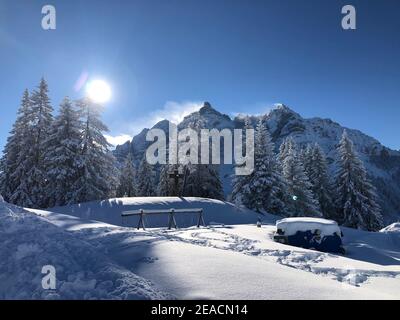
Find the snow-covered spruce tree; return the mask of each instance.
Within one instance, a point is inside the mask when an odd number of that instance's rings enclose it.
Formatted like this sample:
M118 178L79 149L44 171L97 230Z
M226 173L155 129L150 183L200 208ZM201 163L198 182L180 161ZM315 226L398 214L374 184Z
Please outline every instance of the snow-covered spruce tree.
M258 212L266 212L281 215L287 215L288 213L285 207L284 199L286 192L286 188L277 163L274 151L274 144L272 143L270 135L264 123L260 120L256 127L255 136L255 147L254 151L255 161L255 169L249 177L248 182L243 186L242 197L242 202L245 206Z
M120 197L132 197L136 196L136 170L133 161L133 157L131 152L130 152L125 160L122 170L121 170L119 183L117 191L117 196Z
M166 164L161 167L161 168L158 185L157 188L157 195L160 196L171 196L171 192L172 186L169 175L170 173L170 164Z
M70 100L67 96L61 103L59 113L53 122L47 140L47 150L44 158L48 182L45 193L48 198L47 203L48 207L65 205L74 202L73 195L73 189L74 183L78 180L80 172L79 167L81 139L81 125L79 113L74 107Z
M145 154L140 164L137 177L137 194L138 196L147 197L155 196L156 194L155 172L153 166L149 164L147 160Z
M283 164L284 161L288 155L291 148L296 148L295 143L292 137L289 137L285 139L284 140L280 145L278 157L280 164Z
M352 142L348 136L347 132L344 131L337 150L339 156L337 165L338 169L336 176L337 197L336 204L338 211L338 215L337 220L344 226L372 231L379 230L382 226L382 222L381 209L377 202L377 197L375 189L368 179L365 167L357 155Z
M3 194L8 194L10 193L9 186L9 177L5 171L6 165L6 157L3 155L0 159L0 196L4 199L2 195Z
M315 142L315 144L312 148L312 155L313 165L311 169L309 178L312 185L312 190L316 199L318 200L323 216L330 219L334 219L336 212L335 207L332 196L333 196L333 192L332 183L328 171L328 167L326 158L325 154L319 144Z
M313 145L309 144L301 151L301 159L303 163L306 174L311 184L311 189L315 198L319 202L321 211L325 218L334 219L335 217L335 207L332 198L333 193L332 184L328 172L328 168L325 154L317 142Z
M222 185L219 174L219 166L210 164L188 164L188 171L189 173L186 182L184 193L185 196L201 197L222 200L224 199Z
M201 158L200 145L197 154L198 160L197 164L191 163L187 164L184 169L186 173L183 195L186 196L201 197L221 200L225 198L224 197L222 185L219 173L219 165L209 164L201 164ZM200 136L200 130L204 126L200 120L199 122L192 124L192 129L196 131Z
M310 178L312 174L314 164L313 153L313 148L311 144L309 143L308 143L305 148L302 148L299 155L301 160L302 161L305 172L311 183L311 179Z
M224 198L222 188L222 184L219 175L219 170L218 166L210 164L187 164L186 169L188 174L186 178L186 182L184 187L183 194L185 196L197 197L201 197L221 200Z
M25 155L24 165L27 169L27 178L26 183L30 198L32 202L32 207L37 208L43 208L47 206L45 192L47 185L47 169L45 165L44 157L48 147L47 139L50 133L53 117L53 111L48 94L48 86L46 81L42 78L38 87L31 95L31 116L32 124L31 133L33 140L29 150Z
M77 106L80 112L82 118L81 122L82 126L81 133L81 150L78 160L79 176L73 185L72 199L74 203L104 199L112 196L118 181L115 169L115 159L109 150L110 145L102 133L108 131L107 126L101 121L100 117L102 109L101 105L95 103L88 98L84 98L77 101Z
M28 90L25 90L23 94L22 100L17 114L17 118L14 124L6 143L0 165L0 192L6 201L23 206L32 206L32 201L30 200L29 191L26 184L27 172L28 168L25 167L25 155L30 149L32 141L31 128L32 124L31 117L32 113L31 108L31 103Z
M214 199L222 200L226 199L224 197L223 187L220 176L220 167L219 165L215 165L209 164L211 165L205 165L206 173L208 173L205 177L204 181L204 185L209 187L202 187L204 188L202 189L206 191L203 196L204 197Z
M286 156L283 161L283 175L286 182L288 193L292 199L289 203L291 214L293 216L311 216L318 217L322 216L320 210L318 201L314 197L312 190L312 186L305 172L304 167L298 154L297 147L293 140L288 146L286 151Z
M238 205L244 204L243 203L242 198L243 194L242 192L245 185L249 185L248 184L251 178L251 175L235 175L232 180L232 191L231 198L234 203ZM249 116L246 116L244 120L244 125L242 133L242 148L241 152L243 153L243 149L244 149L246 144L245 131L248 129L254 129L251 123ZM240 165L236 164L235 165L235 166L240 167Z
M178 174L182 174L183 170L180 165L174 164L164 164L160 172L160 177L157 189L157 194L160 196L179 196L181 192L182 186L182 179L178 179L178 184L176 187L174 179L170 177L170 174L175 172L177 169L178 173Z

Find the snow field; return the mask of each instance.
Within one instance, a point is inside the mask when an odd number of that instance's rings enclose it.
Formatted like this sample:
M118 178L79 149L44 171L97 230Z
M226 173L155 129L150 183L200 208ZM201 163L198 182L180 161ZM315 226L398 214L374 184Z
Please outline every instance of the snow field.
M102 215L97 210L103 204L111 216L118 216L118 212L137 206L152 208L170 208L171 198L143 199L125 199L111 210L108 201L55 209L66 212L73 212L75 216L47 211L29 209L25 210L0 202L0 240L3 244L0 254L0 299L166 299L170 298L189 299L400 299L400 234L395 228L375 233L343 228L345 246L348 253L344 256L293 247L274 242L272 236L277 218L269 215L264 217L262 228L257 228L255 223L226 225L216 224L201 228L191 227L169 230L164 227L139 230L82 218L90 207L90 217ZM226 215L232 208L231 204L204 199L184 199L186 206L200 207L199 202L208 210L210 220L218 220L219 214ZM43 290L41 286L41 267L48 264L55 265L57 272L57 290ZM238 212L232 211L232 217Z
M49 222L45 219L34 215L16 207L0 203L0 241L2 245L0 252L0 299L164 299L172 296L155 289L153 284L109 260L105 251L99 250L86 241L80 239ZM43 290L42 285L42 268L46 265L53 265L56 270L56 290Z

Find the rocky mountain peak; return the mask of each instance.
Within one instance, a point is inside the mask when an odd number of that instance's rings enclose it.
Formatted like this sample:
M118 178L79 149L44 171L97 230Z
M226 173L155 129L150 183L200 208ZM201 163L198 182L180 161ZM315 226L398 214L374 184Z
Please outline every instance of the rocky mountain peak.
M220 113L220 112L213 108L209 102L204 102L203 106L197 111L185 117L184 120L177 127L181 129L191 127L192 124L196 123L201 122L203 127L210 129L215 128L220 129L229 128L233 128L233 124L232 120L228 115Z
M289 115L295 118L301 118L301 116L297 113L291 109L291 108L284 104L278 103L279 104L275 104L273 108L269 111L267 115L268 117L272 117L277 115L281 116L282 115L288 116Z
M200 116L208 113L219 114L221 113L217 111L217 110L213 108L209 102L204 102L203 106L199 109Z
M167 132L169 129L169 127L170 121L165 119L163 120L162 120L155 124L152 128L157 129L161 129Z

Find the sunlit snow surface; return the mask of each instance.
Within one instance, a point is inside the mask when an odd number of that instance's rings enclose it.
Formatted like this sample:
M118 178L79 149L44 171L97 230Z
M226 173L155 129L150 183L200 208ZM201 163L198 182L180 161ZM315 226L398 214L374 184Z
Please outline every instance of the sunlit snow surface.
M168 231L165 227L142 230L81 218L88 211L88 206L74 206L74 213L77 217L48 211L32 210L26 211L3 203L0 207L0 235L2 246L0 250L0 298L67 299L162 299L166 298L193 299L201 298L210 299L400 299L400 235L398 231L373 233L343 228L347 256L342 256L293 247L274 242L272 236L278 217L266 216L260 229L253 223L229 225L229 218L224 226L216 224L203 228L189 227ZM108 210L109 214L118 216L117 210L132 209L132 203L159 208L162 202L167 209L172 205L177 208L177 198L159 198L146 201L142 199L113 199L120 204L112 210ZM226 210L220 217L224 217L232 209L232 205L211 200L191 198L184 205L198 207L200 200L207 209L208 220L218 220L219 215ZM41 266L52 263L57 269L57 289L49 292L41 288ZM94 216L101 202L93 202L90 216ZM63 211L71 211L70 206Z

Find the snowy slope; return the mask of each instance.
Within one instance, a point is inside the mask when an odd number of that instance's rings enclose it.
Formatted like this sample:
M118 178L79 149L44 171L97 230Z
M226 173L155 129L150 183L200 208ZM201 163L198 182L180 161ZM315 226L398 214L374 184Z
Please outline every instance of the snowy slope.
M331 173L335 171L334 162L336 158L336 147L345 128L348 132L349 136L353 141L355 148L363 161L369 174L378 190L386 222L390 223L396 221L400 214L400 152L385 147L375 139L357 130L346 128L331 120L318 118L305 119L285 105L279 104L264 115L251 117L253 126L261 117L265 120L277 149L284 139L290 136L298 143L302 145L318 142L326 154ZM243 115L232 119L214 109L208 102L200 110L189 115L178 125L179 129L187 128L196 123L200 123L202 127L209 129L242 128L244 123ZM141 133L134 137L132 142L117 147L115 153L119 159L123 159L131 150L137 159L142 159L146 145L145 138L146 129ZM220 169L225 195L229 195L231 191L231 183L233 175L233 167L229 165L222 165ZM155 125L156 128L167 128L168 121L162 121Z
M17 207L0 202L0 299L164 299L172 296L154 288L153 284L109 260L106 253L83 240L49 222L45 218L39 217ZM56 269L56 290L43 290L41 283L43 275L41 272L44 265L53 265Z
M152 246L151 255L145 259L153 261L146 267L137 266L135 272L170 290L179 298L236 299L385 299L400 299L400 288L399 267L392 273L380 273L356 269L350 259L342 258L328 262L326 266L318 268L319 263L323 263L324 257L312 252L303 252L294 248L274 248L274 243L266 240L262 229L258 232L263 235L262 240L253 240L256 227L236 226L231 229L192 230L169 235L176 243L160 242ZM124 249L119 257L121 262L129 264L130 249ZM375 288L387 280L391 281L382 288Z
M224 217L225 226L214 225L199 229L195 227L169 231L164 228L143 230L138 231L134 228L121 228L91 221L86 221L72 216L35 210L53 223L70 231L78 231L79 236L89 240L96 248L106 248L114 261L156 284L159 288L170 293L179 298L280 299L400 299L400 233L393 228L375 233L343 228L345 245L347 254L343 256L288 246L271 241L277 217L270 215L263 217L263 228L257 228L254 223L243 225L229 225L234 219L234 214ZM170 206L170 198L136 199L126 199L125 205L130 206L132 202L148 208L161 207L166 208ZM232 205L228 203L220 203L216 208L220 211L232 211ZM86 211L90 205L74 208L75 215ZM199 207L199 203L195 200L193 206ZM211 213L213 204L209 204ZM97 210L92 206L92 213Z
M88 219L96 220L120 226L124 225L137 226L138 221L138 217L125 217L123 221L120 214L124 211L144 209L164 209L199 208L203 208L204 212L204 219L206 224L214 223L225 224L223 223L236 224L256 223L258 216L252 211L235 206L230 203L218 200L193 197L134 197L132 198L117 198L101 201L96 201L68 206L52 208L54 212L66 214ZM178 227L189 227L197 224L197 214L176 214L176 220ZM146 227L165 227L168 223L168 215L146 216Z
M288 246L271 241L277 216L265 216L263 226L259 229L254 224L228 225L234 214L224 217L225 226L213 225L206 228L193 227L169 231L164 228L138 230L49 211L19 208L2 203L0 210L0 298L55 299L63 298L74 299L161 299L174 297L180 299L390 299L400 299L400 233L394 228L381 232L373 233L343 228L345 245L348 252L346 256L336 255ZM49 292L41 288L41 267L46 264L55 265L57 272L57 289ZM141 205L154 206L169 206L169 199L140 199ZM101 205L93 203L73 208L76 216L90 208L94 216ZM221 203L218 210L232 210L231 204Z

